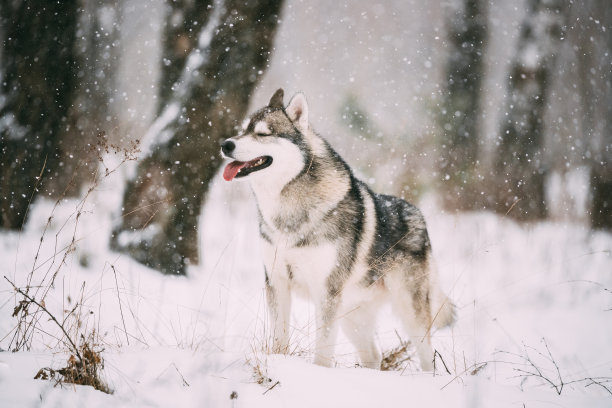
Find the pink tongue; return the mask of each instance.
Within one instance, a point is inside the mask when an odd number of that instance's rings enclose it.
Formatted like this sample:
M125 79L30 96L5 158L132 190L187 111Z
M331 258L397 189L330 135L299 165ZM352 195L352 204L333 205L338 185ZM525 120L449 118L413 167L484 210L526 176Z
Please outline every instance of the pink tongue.
M247 163L245 162L236 161L229 163L225 168L223 174L224 179L227 181L231 181L236 175L240 169L244 167Z

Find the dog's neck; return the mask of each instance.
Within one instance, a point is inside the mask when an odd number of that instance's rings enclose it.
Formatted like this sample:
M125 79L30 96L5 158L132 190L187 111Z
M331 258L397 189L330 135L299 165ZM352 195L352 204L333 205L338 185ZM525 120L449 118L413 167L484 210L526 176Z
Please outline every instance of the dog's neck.
M293 225L306 217L310 223L319 221L324 217L328 210L332 210L345 197L350 185L350 171L346 168L335 168L336 163L331 156L336 153L317 135L316 145L312 146L312 153L307 162L303 163L300 170L294 178L270 178L261 177L252 180L250 184L256 198L259 210L264 221L270 226L282 231L284 225Z

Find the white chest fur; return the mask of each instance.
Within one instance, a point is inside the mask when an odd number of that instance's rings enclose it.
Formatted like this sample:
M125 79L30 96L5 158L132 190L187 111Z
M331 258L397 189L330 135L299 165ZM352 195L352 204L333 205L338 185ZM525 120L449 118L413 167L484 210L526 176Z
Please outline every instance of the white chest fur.
M299 247L289 247L280 240L277 244L264 243L264 261L269 278L272 284L288 284L297 294L313 298L320 298L326 294L326 281L337 264L337 248L329 242L317 246Z

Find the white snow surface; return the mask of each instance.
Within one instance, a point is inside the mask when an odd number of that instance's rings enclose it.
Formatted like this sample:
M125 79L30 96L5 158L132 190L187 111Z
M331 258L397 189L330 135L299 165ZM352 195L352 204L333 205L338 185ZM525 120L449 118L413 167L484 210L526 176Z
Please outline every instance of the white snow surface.
M164 276L108 249L108 239L121 197L111 176L88 198L76 229L77 247L62 266L63 249L73 236L77 200L66 200L55 210L36 261L33 284L59 269L55 284L44 303L59 318L81 298L84 332L95 328L104 349L103 378L115 393L108 395L88 387L32 379L40 367L62 368L68 356L65 347L55 339L60 330L42 317L30 351L0 353L0 407L108 407L375 407L611 407L612 394L585 378L612 378L612 235L588 230L584 225L549 222L521 225L489 213L446 215L430 197L419 203L427 219L442 284L458 307L458 320L454 328L436 331L433 342L451 373L446 373L438 359L436 374L420 372L413 363L398 371L384 372L356 367L354 351L342 335L338 340L336 368L322 368L311 364L314 312L306 302L296 301L293 316L293 354L288 356L266 354L266 312L254 201L245 184L215 178L201 218L202 265L191 266L187 277ZM0 250L3 275L23 288L34 261L41 236L54 203L42 200L32 207L31 219L23 233L0 233ZM0 347L7 351L16 321L11 315L16 304L15 292L4 278L0 284ZM398 336L409 339L387 309L379 318L378 336L383 350L399 345ZM565 384L560 396L547 381L533 376L521 378L519 370L533 370L522 356L528 355L544 376L559 385L556 363ZM255 382L254 366L267 378L262 385Z

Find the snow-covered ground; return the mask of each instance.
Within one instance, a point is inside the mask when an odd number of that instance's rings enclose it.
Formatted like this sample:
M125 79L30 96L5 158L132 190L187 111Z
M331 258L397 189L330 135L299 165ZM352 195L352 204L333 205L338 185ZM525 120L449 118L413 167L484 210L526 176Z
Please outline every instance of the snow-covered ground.
M53 203L42 201L33 206L30 222L23 233L0 233L1 273L21 288L34 267L32 286L58 271L54 286L45 299L45 306L59 318L80 301L81 332L95 331L105 362L103 378L115 393L107 395L92 388L32 379L41 367L63 368L67 358L66 348L56 340L60 330L43 316L29 352L0 352L0 407L54 406L269 407L403 407L407 406L500 407L612 407L612 393L588 379L612 379L612 235L565 223L538 223L524 227L489 213L446 215L428 198L420 204L427 218L442 283L459 308L457 325L434 334L434 344L451 374L446 373L439 359L437 375L421 372L410 363L401 371L383 372L356 367L352 347L340 336L336 369L310 365L314 312L306 302L295 303L292 340L296 350L289 356L267 355L265 338L266 318L262 268L259 255L254 204L245 185L215 179L201 220L203 265L190 268L188 277L164 276L109 250L107 244L115 209L120 205L119 181L106 180L84 206L76 232L77 246L61 264L65 247L74 234L76 200L66 200L54 212ZM2 278L0 289L0 348L8 349L17 320L11 316L17 300L9 283ZM384 350L399 345L398 337L409 340L388 310L380 315L378 335ZM560 396L545 379L525 374L537 372L559 386L564 383ZM52 211L53 215L35 263L35 257L44 228ZM267 380L258 385L256 370ZM602 383L612 390L612 382Z

